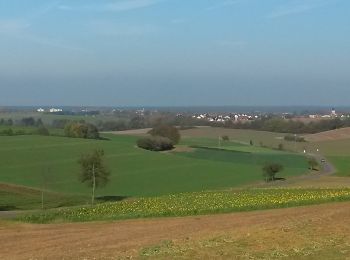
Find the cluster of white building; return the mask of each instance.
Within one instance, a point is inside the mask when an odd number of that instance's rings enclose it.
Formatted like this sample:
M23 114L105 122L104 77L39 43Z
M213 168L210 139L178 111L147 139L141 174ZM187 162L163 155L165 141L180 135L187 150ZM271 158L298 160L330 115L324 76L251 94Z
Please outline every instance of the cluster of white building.
M309 118L313 119L322 118L327 118L325 119L332 118L338 118L336 117L343 118L349 118L350 116L349 114L338 114L334 108L333 107L330 113L331 114L321 114L323 115L317 114L313 114L309 115Z
M236 121L245 121L258 119L260 117L257 115L239 114L221 115L220 115L201 114L197 115L193 115L192 118L200 119L204 120L208 120L210 122L217 122Z
M54 113L61 112L64 110L57 108L50 108L49 110L48 108L47 112ZM38 108L37 111L38 112L42 113L45 112L46 112L46 111L46 110L42 108Z

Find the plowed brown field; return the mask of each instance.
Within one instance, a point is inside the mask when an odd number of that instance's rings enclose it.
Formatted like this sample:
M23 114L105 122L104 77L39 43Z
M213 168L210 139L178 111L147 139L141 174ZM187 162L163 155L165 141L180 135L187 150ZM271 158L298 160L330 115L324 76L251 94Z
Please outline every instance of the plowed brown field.
M179 255L185 258L197 259L218 258L245 259L244 256L269 252L277 249L288 252L297 250L309 244L315 248L319 247L318 253L322 251L323 246L331 250L339 246L342 255L350 257L350 202L305 207L260 211L230 214L194 217L133 220L102 223L82 223L41 225L0 222L0 259L112 259L140 257L141 253L149 252L141 249L161 244L165 241L170 241L173 245L164 252L159 249L150 251L155 258L162 257L166 259ZM199 241L216 241L211 238L223 236L229 238L208 245ZM177 247L184 250L175 250Z

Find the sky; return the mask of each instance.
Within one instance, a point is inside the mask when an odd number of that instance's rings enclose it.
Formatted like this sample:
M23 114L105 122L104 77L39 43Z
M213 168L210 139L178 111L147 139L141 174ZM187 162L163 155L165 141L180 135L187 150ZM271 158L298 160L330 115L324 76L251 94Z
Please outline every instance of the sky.
M133 106L180 106L255 105L328 105L333 106L350 105L350 0L344 0L93 0L0 0L0 106L13 105Z

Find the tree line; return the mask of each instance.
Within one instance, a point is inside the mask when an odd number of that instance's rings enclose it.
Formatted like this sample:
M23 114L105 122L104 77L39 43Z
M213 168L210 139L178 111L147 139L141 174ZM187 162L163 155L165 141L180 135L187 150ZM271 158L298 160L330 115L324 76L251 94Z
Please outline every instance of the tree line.
M247 129L263 131L275 132L297 134L304 134L308 133L310 134L315 133L337 129L346 127L350 127L350 119L342 119L338 118L332 119L325 119L317 121L305 122L293 120L288 120L280 118L271 118L267 119L261 119L245 122L236 122L228 121L220 125L227 128L238 129ZM219 126L217 123L215 126Z
M0 119L0 126L6 126L5 129L0 130L0 135L6 136L25 135L31 135L35 134L40 135L51 135L50 131L47 125L44 124L41 118L36 119L32 117L26 117L19 120L14 121L13 119ZM94 125L90 123L86 123L84 120L76 121L69 120L65 119L61 119L52 121L51 128L58 128L63 130L63 135L67 137L78 138L95 139L99 139L100 137L98 128ZM24 128L17 129L15 127L22 127ZM61 135L60 133L55 135Z

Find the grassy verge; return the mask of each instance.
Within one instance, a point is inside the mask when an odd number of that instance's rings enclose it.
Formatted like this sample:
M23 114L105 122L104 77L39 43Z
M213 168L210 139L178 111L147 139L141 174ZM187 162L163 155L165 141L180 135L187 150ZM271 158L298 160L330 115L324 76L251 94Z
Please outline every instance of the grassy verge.
M27 215L19 217L20 221L35 223L66 222L77 222L107 220L125 219L147 217L185 216L192 215L208 214L256 210L306 205L337 201L343 201L350 200L350 189L313 189L309 190L299 189L253 189L251 190L245 190L229 192L206 192L186 193L149 198L141 198L133 200L127 200L115 203L106 203L98 205L94 207L85 207L70 209L62 209Z
M42 192L37 189L33 189L21 186L12 185L4 184L0 184L0 211L19 210L33 210L42 208ZM54 208L72 206L76 205L80 205L88 203L90 198L85 196L69 195L47 191L45 191L43 195L44 203L44 208Z
M342 177L349 177L350 175L350 156L327 156L327 157L337 169L336 175Z

